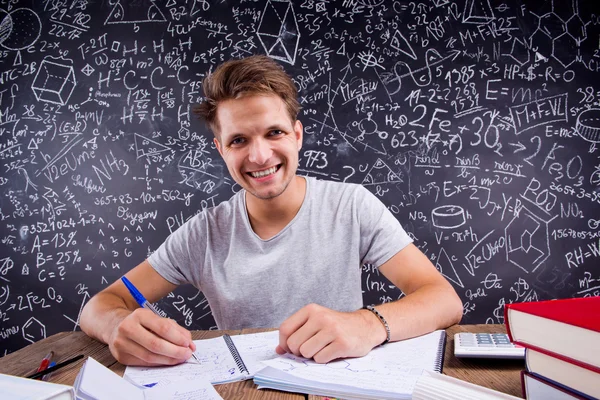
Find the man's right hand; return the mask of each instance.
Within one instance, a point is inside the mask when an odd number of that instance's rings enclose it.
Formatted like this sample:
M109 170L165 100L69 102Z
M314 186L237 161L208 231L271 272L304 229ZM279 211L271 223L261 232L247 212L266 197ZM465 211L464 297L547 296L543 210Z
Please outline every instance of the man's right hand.
M113 356L121 363L127 365L148 366L171 365L179 364L187 360L191 357L195 347L189 331L179 325L173 320L158 316L148 309L138 308L122 319L113 331L108 342L109 348Z

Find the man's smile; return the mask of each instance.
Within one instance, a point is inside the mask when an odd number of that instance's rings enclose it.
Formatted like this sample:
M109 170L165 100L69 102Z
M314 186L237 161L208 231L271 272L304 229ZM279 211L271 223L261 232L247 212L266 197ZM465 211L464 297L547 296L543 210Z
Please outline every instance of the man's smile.
M263 170L250 172L246 173L248 174L254 178L260 178L268 176L273 174L277 172L281 166L281 164L277 165Z

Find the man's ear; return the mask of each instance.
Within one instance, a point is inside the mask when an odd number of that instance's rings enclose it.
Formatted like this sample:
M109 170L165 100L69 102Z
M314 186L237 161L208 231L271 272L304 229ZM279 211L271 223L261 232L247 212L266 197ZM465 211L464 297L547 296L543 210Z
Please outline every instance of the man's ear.
M303 126L300 120L296 120L294 126L294 130L296 137L296 138L298 145L298 150L300 150L302 146L303 140Z
M218 151L221 156L222 158L223 156L223 150L220 142L215 135L215 139L214 137L213 141Z

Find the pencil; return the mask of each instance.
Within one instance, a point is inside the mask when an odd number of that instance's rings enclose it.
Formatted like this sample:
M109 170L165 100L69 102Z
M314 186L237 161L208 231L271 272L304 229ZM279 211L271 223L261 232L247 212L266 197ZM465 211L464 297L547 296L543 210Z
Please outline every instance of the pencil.
M75 362L83 358L84 356L85 355L81 354L60 363L59 363L54 366L28 376L26 377L32 379L36 379L45 375L49 373L51 373L65 366Z

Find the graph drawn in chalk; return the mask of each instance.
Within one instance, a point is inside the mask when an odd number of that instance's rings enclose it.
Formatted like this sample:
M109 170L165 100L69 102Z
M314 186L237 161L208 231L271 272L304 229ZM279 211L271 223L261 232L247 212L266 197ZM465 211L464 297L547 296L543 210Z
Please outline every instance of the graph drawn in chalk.
M53 57L47 57L42 61L32 84L32 88L37 100L62 105L66 105L70 98L76 85L76 80L74 70L72 64L68 64L66 60L58 59L60 62L54 61Z
M79 309L78 314L75 320L64 314L63 315L66 319L70 321L74 324L73 329L74 332L79 326L79 325L81 314L86 302L89 298L90 297L88 293L89 292L84 292L82 301Z
M298 27L297 19L291 2L279 0L268 0L261 17L257 31L258 38L268 56L275 59L294 65L297 51L300 39L300 31Z
M378 158L365 177L362 182L362 185L374 185L396 183L402 183L403 181L385 162Z
M145 1L143 4L130 5L128 1L119 1L115 4L110 13L105 21L105 24L131 24L155 22L166 22L166 18L154 0L150 0L148 5Z

